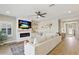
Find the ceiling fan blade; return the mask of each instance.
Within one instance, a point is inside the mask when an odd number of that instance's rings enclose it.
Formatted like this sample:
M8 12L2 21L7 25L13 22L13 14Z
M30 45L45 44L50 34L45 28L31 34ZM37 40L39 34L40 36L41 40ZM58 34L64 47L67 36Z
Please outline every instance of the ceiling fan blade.
M40 14L43 15L48 14L46 13L42 13L44 14Z
M46 16L40 15L41 17L45 17Z
M39 11L34 12L37 14L37 18L40 18L38 16L42 17L46 17L44 15L48 13L42 13Z
M56 4L50 4L49 7L51 7L55 5Z

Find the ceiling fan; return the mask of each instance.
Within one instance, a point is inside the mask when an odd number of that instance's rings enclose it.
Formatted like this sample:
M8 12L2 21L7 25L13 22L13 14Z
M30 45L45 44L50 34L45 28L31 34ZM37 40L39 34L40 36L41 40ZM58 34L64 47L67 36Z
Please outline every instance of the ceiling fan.
M31 15L28 17L37 16L37 18L42 17L46 17L44 16L48 13L45 12L43 13L40 11L36 11L35 14L37 15ZM49 7L51 7L55 5L56 4L50 4Z
M37 16L37 18L40 17L46 17L44 16L48 13L42 13L41 11L37 11L35 12Z
M55 6L57 4L50 4L49 7Z

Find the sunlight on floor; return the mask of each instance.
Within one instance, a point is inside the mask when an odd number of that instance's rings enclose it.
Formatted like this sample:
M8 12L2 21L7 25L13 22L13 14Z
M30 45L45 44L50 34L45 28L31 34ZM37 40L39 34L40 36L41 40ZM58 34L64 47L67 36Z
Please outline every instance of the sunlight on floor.
M66 37L65 42L68 46L69 48L74 47L74 44L75 46L77 42L77 38L76 40L74 36L69 36L71 37Z
M79 40L77 39L73 36L67 36L55 49L51 51L50 55L54 54L55 55L79 55Z

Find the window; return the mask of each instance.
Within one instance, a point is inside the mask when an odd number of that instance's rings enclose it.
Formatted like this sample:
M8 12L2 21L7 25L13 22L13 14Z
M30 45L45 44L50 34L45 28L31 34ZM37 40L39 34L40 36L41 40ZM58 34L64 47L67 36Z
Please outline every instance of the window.
M6 33L6 28L2 28L2 31L5 35Z
M6 34L11 35L11 28L6 29L8 30L8 33Z
M1 32L2 30L4 34L6 34L9 38L12 34L12 31L11 24L6 24L8 23L4 24L5 23L1 24Z

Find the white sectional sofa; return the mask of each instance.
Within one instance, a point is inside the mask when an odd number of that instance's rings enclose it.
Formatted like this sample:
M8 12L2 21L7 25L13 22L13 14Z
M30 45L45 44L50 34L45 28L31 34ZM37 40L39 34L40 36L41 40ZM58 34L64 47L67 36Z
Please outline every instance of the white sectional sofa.
M41 42L36 43L35 46L35 54L38 55L45 55L49 53L52 49L56 47L56 45L58 45L61 41L61 37L56 35L57 36L53 36L48 38L43 38L43 41ZM44 41L44 39L45 39L45 40Z

